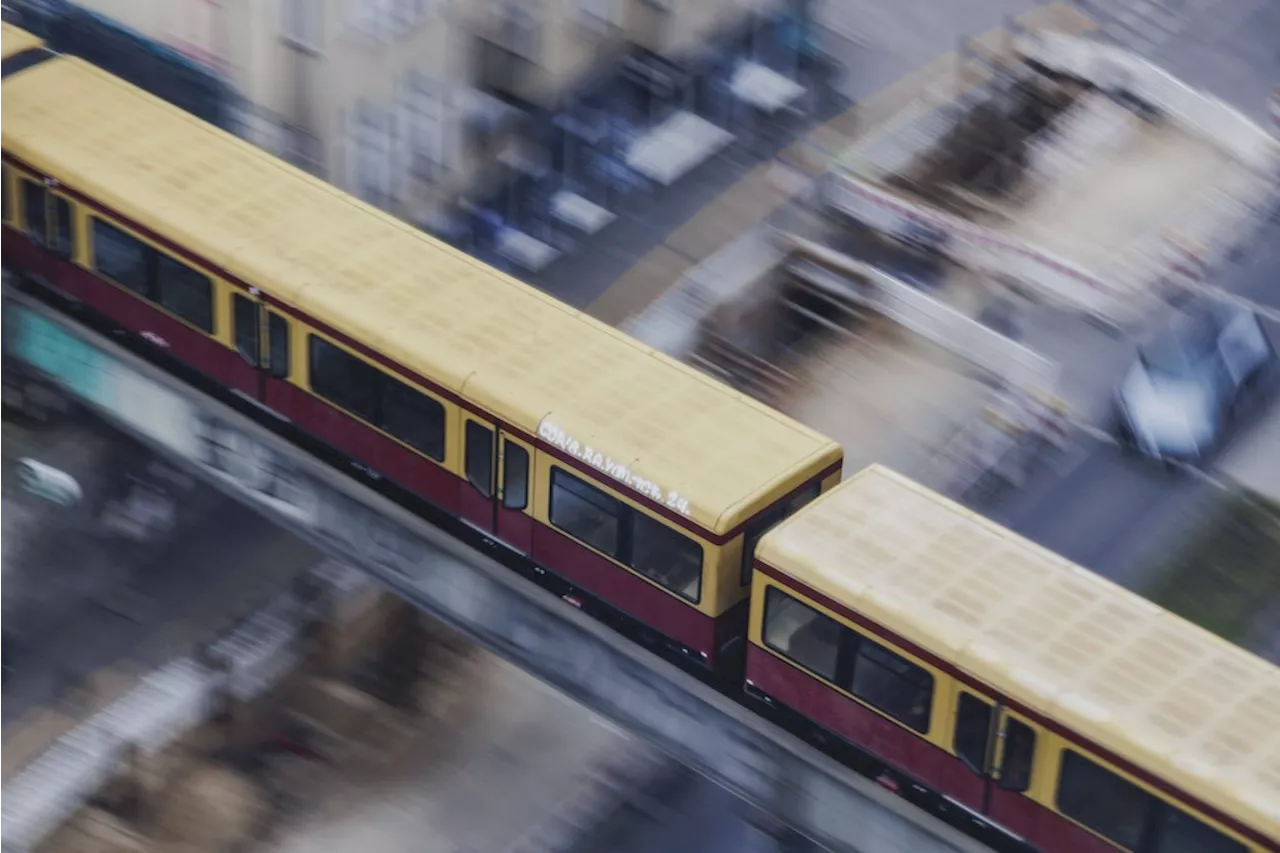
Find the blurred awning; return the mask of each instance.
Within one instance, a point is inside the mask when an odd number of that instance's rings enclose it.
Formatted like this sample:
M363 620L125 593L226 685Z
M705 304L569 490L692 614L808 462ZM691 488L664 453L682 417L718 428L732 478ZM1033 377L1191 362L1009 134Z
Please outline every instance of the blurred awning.
M626 162L630 168L662 185L669 185L729 144L734 138L733 134L689 112L679 111L629 145Z
M806 91L804 87L783 75L763 65L752 62L743 62L737 67L730 83L730 88L735 97L763 111L771 114L787 107L795 101Z

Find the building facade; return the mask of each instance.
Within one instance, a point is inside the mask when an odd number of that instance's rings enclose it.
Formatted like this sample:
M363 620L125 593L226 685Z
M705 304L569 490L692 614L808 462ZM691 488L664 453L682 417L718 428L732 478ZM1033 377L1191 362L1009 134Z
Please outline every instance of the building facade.
M244 137L361 197L428 228L462 195L484 193L476 188L526 154L532 118L553 112L580 92L590 92L638 54L682 62L763 9L773 0L80 0L76 5L115 21L221 75L237 93L234 124Z

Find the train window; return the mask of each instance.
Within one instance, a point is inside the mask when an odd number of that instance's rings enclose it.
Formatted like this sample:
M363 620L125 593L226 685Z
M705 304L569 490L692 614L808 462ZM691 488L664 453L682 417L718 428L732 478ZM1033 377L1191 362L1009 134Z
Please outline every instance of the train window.
M642 513L636 511L633 515L632 553L630 564L635 570L694 603L700 600L702 574L703 550L700 544Z
M1057 806L1059 811L1122 847L1131 850L1137 849L1142 838L1144 825L1153 803L1153 798L1142 789L1072 750L1064 750L1057 794Z
M493 474L494 432L477 422L468 420L466 424L465 437L465 472L468 479L485 497L491 496L493 491Z
M272 377L284 379L288 377L290 372L289 343L289 324L285 318L274 312L268 312L269 362L269 372Z
M233 333L236 350L246 361L255 366L259 365L259 313L258 304L248 297L238 293L233 295Z
M156 272L159 305L196 327L209 334L214 333L212 281L207 276L164 254L158 254Z
M503 447L504 462L502 503L504 508L514 510L524 510L528 503L528 489L529 455L525 448L507 440Z
M851 692L860 699L884 712L921 733L928 732L934 678L929 672L868 638L860 637L851 680Z
M321 397L370 423L374 422L374 402L378 371L370 365L339 347L316 335L311 335L309 341L310 371L310 389Z
M769 587L766 596L763 637L766 645L828 681L835 681L843 629L839 623L774 587Z
M740 573L740 585L746 586L750 585L753 571L754 553L759 541L771 528L817 497L820 491L820 484L814 483L771 507L760 516L748 525L744 533L743 552Z
M977 773L985 773L987 768L987 755L991 726L993 709L992 705L967 692L961 691L957 705L953 748L956 755L971 769Z
M445 408L439 401L389 376L384 376L379 408L378 427L436 461L442 461L444 457L445 431Z
M1156 829L1156 841L1153 849L1158 853L1246 853L1246 846L1176 808L1162 803Z
M54 251L63 258L71 258L74 250L74 237L71 204L66 198L59 196L53 196L53 203L52 238Z
M38 245L42 246L46 245L47 213L47 203L45 189L43 185L34 181L23 179L21 183L26 232L29 240Z
M552 524L595 549L617 559L621 551L622 522L625 517L626 508L624 504L584 481L558 468L552 469L550 516Z
M140 241L121 230L95 217L93 221L93 253L95 269L111 280L149 299L152 291L149 268L148 247Z
M1007 715L1004 721L1005 742L1003 756L1001 760L999 785L1002 789L1017 792L1026 791L1030 786L1034 759L1036 738L1035 731L1027 725Z

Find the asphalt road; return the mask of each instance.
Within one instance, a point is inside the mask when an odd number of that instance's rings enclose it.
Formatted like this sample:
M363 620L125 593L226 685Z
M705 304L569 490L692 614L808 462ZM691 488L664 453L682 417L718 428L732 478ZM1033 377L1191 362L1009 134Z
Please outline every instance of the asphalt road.
M179 498L174 529L152 543L136 544L102 534L91 506L63 512L37 511L21 534L28 543L5 569L5 593L6 663L13 667L4 685L2 717L5 728L34 707L51 704L71 685L106 667L145 670L188 651L195 642L221 630L282 588L293 574L316 563L317 552L211 488L198 486ZM102 468L83 456L74 459L65 442L95 448L91 456L111 460L127 459L134 472L143 468L151 457L137 445L101 422L84 415L36 434L21 435L26 452L53 466L63 464L85 483L86 503L100 504L100 499L114 492L121 474L120 466ZM26 497L9 494L5 503L11 507ZM6 425L6 442L19 439Z

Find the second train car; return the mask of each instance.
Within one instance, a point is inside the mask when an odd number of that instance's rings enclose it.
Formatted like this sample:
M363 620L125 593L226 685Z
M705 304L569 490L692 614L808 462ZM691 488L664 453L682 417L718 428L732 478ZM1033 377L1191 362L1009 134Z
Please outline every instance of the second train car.
M923 791L959 808L964 820L995 828L1048 853L1259 853L1280 848L1280 668L894 473L878 466L859 472L769 533L756 552L746 687L787 724L841 754L855 748L854 762L908 796Z

